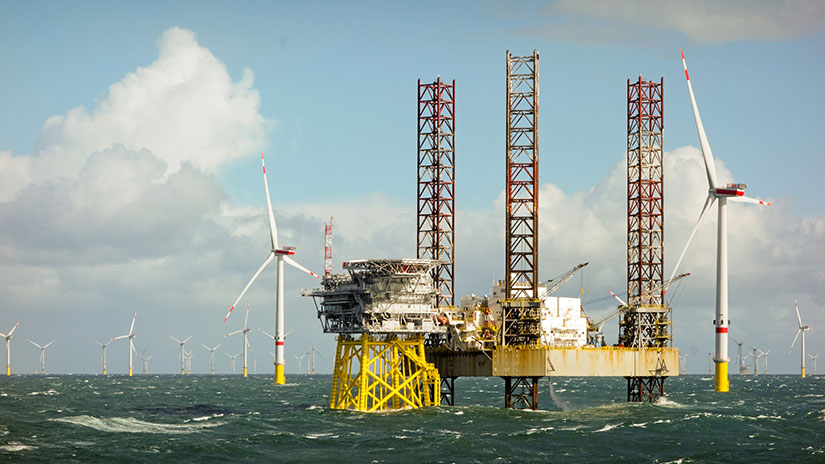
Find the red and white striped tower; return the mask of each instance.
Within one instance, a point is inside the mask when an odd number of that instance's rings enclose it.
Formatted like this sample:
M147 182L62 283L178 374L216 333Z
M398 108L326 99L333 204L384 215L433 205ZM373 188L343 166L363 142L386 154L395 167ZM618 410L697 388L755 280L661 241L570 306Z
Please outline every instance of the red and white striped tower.
M333 217L330 217L329 223L325 224L325 244L324 267L324 278L330 278L332 275L332 240L333 234L332 230L333 224Z

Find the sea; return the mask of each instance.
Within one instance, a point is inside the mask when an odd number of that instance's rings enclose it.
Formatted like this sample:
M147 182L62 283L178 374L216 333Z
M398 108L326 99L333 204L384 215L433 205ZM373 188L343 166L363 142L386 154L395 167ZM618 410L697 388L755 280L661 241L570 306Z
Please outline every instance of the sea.
M331 375L290 375L286 385L274 385L273 376L179 375L16 375L0 378L0 461L106 463L146 462L159 463L239 462L360 463L550 463L633 462L680 463L825 462L825 376L732 376L730 393L713 393L713 378L708 375L688 375L666 379L667 396L655 404L626 403L626 381L622 378L541 378L539 411L504 410L504 381L499 378L458 378L455 383L456 405L378 413L328 409Z

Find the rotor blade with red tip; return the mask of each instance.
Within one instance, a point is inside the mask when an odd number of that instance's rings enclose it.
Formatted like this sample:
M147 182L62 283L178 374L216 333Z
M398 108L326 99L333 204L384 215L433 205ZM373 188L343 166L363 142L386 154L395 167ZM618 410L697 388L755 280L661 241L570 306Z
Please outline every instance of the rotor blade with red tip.
M702 210L696 223L678 260L668 281L671 281L677 272L678 268L682 261L689 246L697 231L702 219L706 213L714 203L716 199L712 194L709 194L706 200ZM667 288L663 291L663 295L667 292Z
M607 291L623 306L628 306L626 302L625 302L613 292L609 290Z
M6 337L11 338L11 337L16 329L20 324L20 321L18 321L6 336Z
M229 310L225 317L223 321L225 323L237 304L245 294L252 284L266 267L274 260L276 256L274 252L270 252L269 256L255 273L249 282L238 297Z
M129 334L131 335L133 332L134 327L135 323L136 317L137 312L135 312L133 318L133 320L131 324Z
M274 217L270 196L267 179L265 166L264 157L263 153L261 153L262 165L264 182L265 186L266 197L268 212L268 217L270 229L272 248L274 250L278 248L277 229Z
M301 265L291 258L287 256L284 256L284 261L296 268L307 273L312 276L320 279L320 276Z
M715 167L712 153L701 119L689 76L683 51L681 51L683 67L684 67L687 84L689 91L695 121L699 137L705 165L708 180L710 188L717 188L717 180Z
M794 302L796 313L798 320L799 324L799 328L802 329L803 325L800 314L798 309L798 305L796 299L797 298L794 298Z
M247 309L244 323L243 328L246 329L247 325L250 308L250 306L248 303L248 307Z
M223 336L226 337L231 336L240 333L244 332L242 331L244 330L240 329L226 334Z
M750 197L744 196L733 196L728 198L729 201L736 202L749 203L756 204L764 206L770 206L771 203Z

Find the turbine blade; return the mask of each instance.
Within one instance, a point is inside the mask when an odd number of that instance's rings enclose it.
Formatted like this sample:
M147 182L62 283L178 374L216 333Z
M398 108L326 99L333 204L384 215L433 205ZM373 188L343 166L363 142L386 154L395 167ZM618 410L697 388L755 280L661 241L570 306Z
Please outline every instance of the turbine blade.
M271 237L272 249L274 250L278 248L277 229L274 217L270 196L266 174L264 156L261 152L262 165L266 196Z
M262 329L259 328L259 332L260 330L261 332L274 340L276 337L273 335L267 332Z
M789 353L791 352L795 344L795 343L798 338L800 333L802 333L802 329L800 328L797 332L795 337L789 349Z
M321 277L308 269L301 265L291 258L287 256L284 256L284 261L296 268L307 273L312 276L320 279Z
M43 349L46 349L47 348L54 343L55 340L53 340L51 341L44 346Z
M7 338L11 338L11 337L16 329L20 324L20 321L18 321L6 336Z
M167 333L168 337L169 337L178 343L181 344L182 342L174 337L168 334Z
M798 320L799 324L799 328L802 329L803 325L800 314L798 308L798 306L796 298L794 298L794 302L796 313Z
M106 346L104 344L95 339L92 339L92 341L93 341L102 347L102 346Z
M689 246L697 231L702 219L706 213L712 206L716 199L712 194L709 194L704 204L703 208L695 225L678 260L668 281L671 281L676 274L681 263ZM668 291L664 288L663 295Z
M626 302L625 302L613 292L610 290L607 291L623 306L628 306Z
M246 329L247 325L250 308L250 306L248 302L248 307L247 309L244 323L243 328Z
M275 259L275 252L270 252L269 256L255 273L249 282L238 297L229 310L225 317L223 321L225 323L237 304L245 294L252 284L266 267Z
M204 348L210 351L211 351L213 350L204 344L201 344Z
M681 51L683 65L690 96L693 112L702 150L709 186L712 190L717 187L717 180L715 167L711 149L702 123L689 76L683 51Z
M128 335L129 334L125 335L114 337L110 339L110 342L113 341L121 339L127 338L130 336Z
M130 335L133 334L134 325L135 325L136 316L137 312L135 312L133 318L133 320L131 324L129 333Z
M182 342L180 342L184 344L190 340L194 335L191 335Z
M40 349L43 349L43 347L38 344L30 339L27 339L28 341Z
M226 337L237 334L242 332L242 330L238 330L231 332L224 335L224 337Z
M729 201L736 202L756 204L764 206L771 206L772 203L745 196L733 196L728 198Z

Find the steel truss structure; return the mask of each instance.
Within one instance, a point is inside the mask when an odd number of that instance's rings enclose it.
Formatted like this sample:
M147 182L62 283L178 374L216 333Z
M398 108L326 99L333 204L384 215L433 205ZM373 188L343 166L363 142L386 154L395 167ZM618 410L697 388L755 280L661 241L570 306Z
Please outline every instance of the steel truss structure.
M638 348L666 348L672 339L671 328L671 310L664 300L663 292L664 252L664 183L663 160L663 77L659 82L645 81L640 75L636 82L627 81L627 184L628 192L627 215L627 289L629 310L623 312L619 327L619 343L624 346ZM647 377L628 377L628 401L655 401L664 394L664 377L651 376Z
M339 335L333 371L333 382L330 399L330 409L350 409L360 411L381 411L436 406L440 404L440 376L434 365L426 361L422 334L406 340L393 336L376 337L365 332L358 340L343 334Z
M506 215L505 298L501 302L503 312L501 345L538 345L540 338L540 301L538 297L538 177L539 54L535 49L531 56L514 56L507 50L506 55L506 124Z
M627 207L627 278L628 304L632 309L624 313L620 325L619 343L629 347L666 347L671 339L670 326L670 311L663 298L664 214L664 185L662 136L663 126L663 79L659 82L644 81L641 76L635 83L628 79L627 168L628 202Z
M539 377L534 376L532 377L503 377L505 381L505 408L512 409L527 409L538 410L538 385Z
M435 306L453 306L455 301L454 290L455 201L455 80L451 85L442 81L440 75L435 82L422 84L418 79L418 169L417 190L418 206L417 229L417 258L437 260L439 264L432 271L437 292Z

